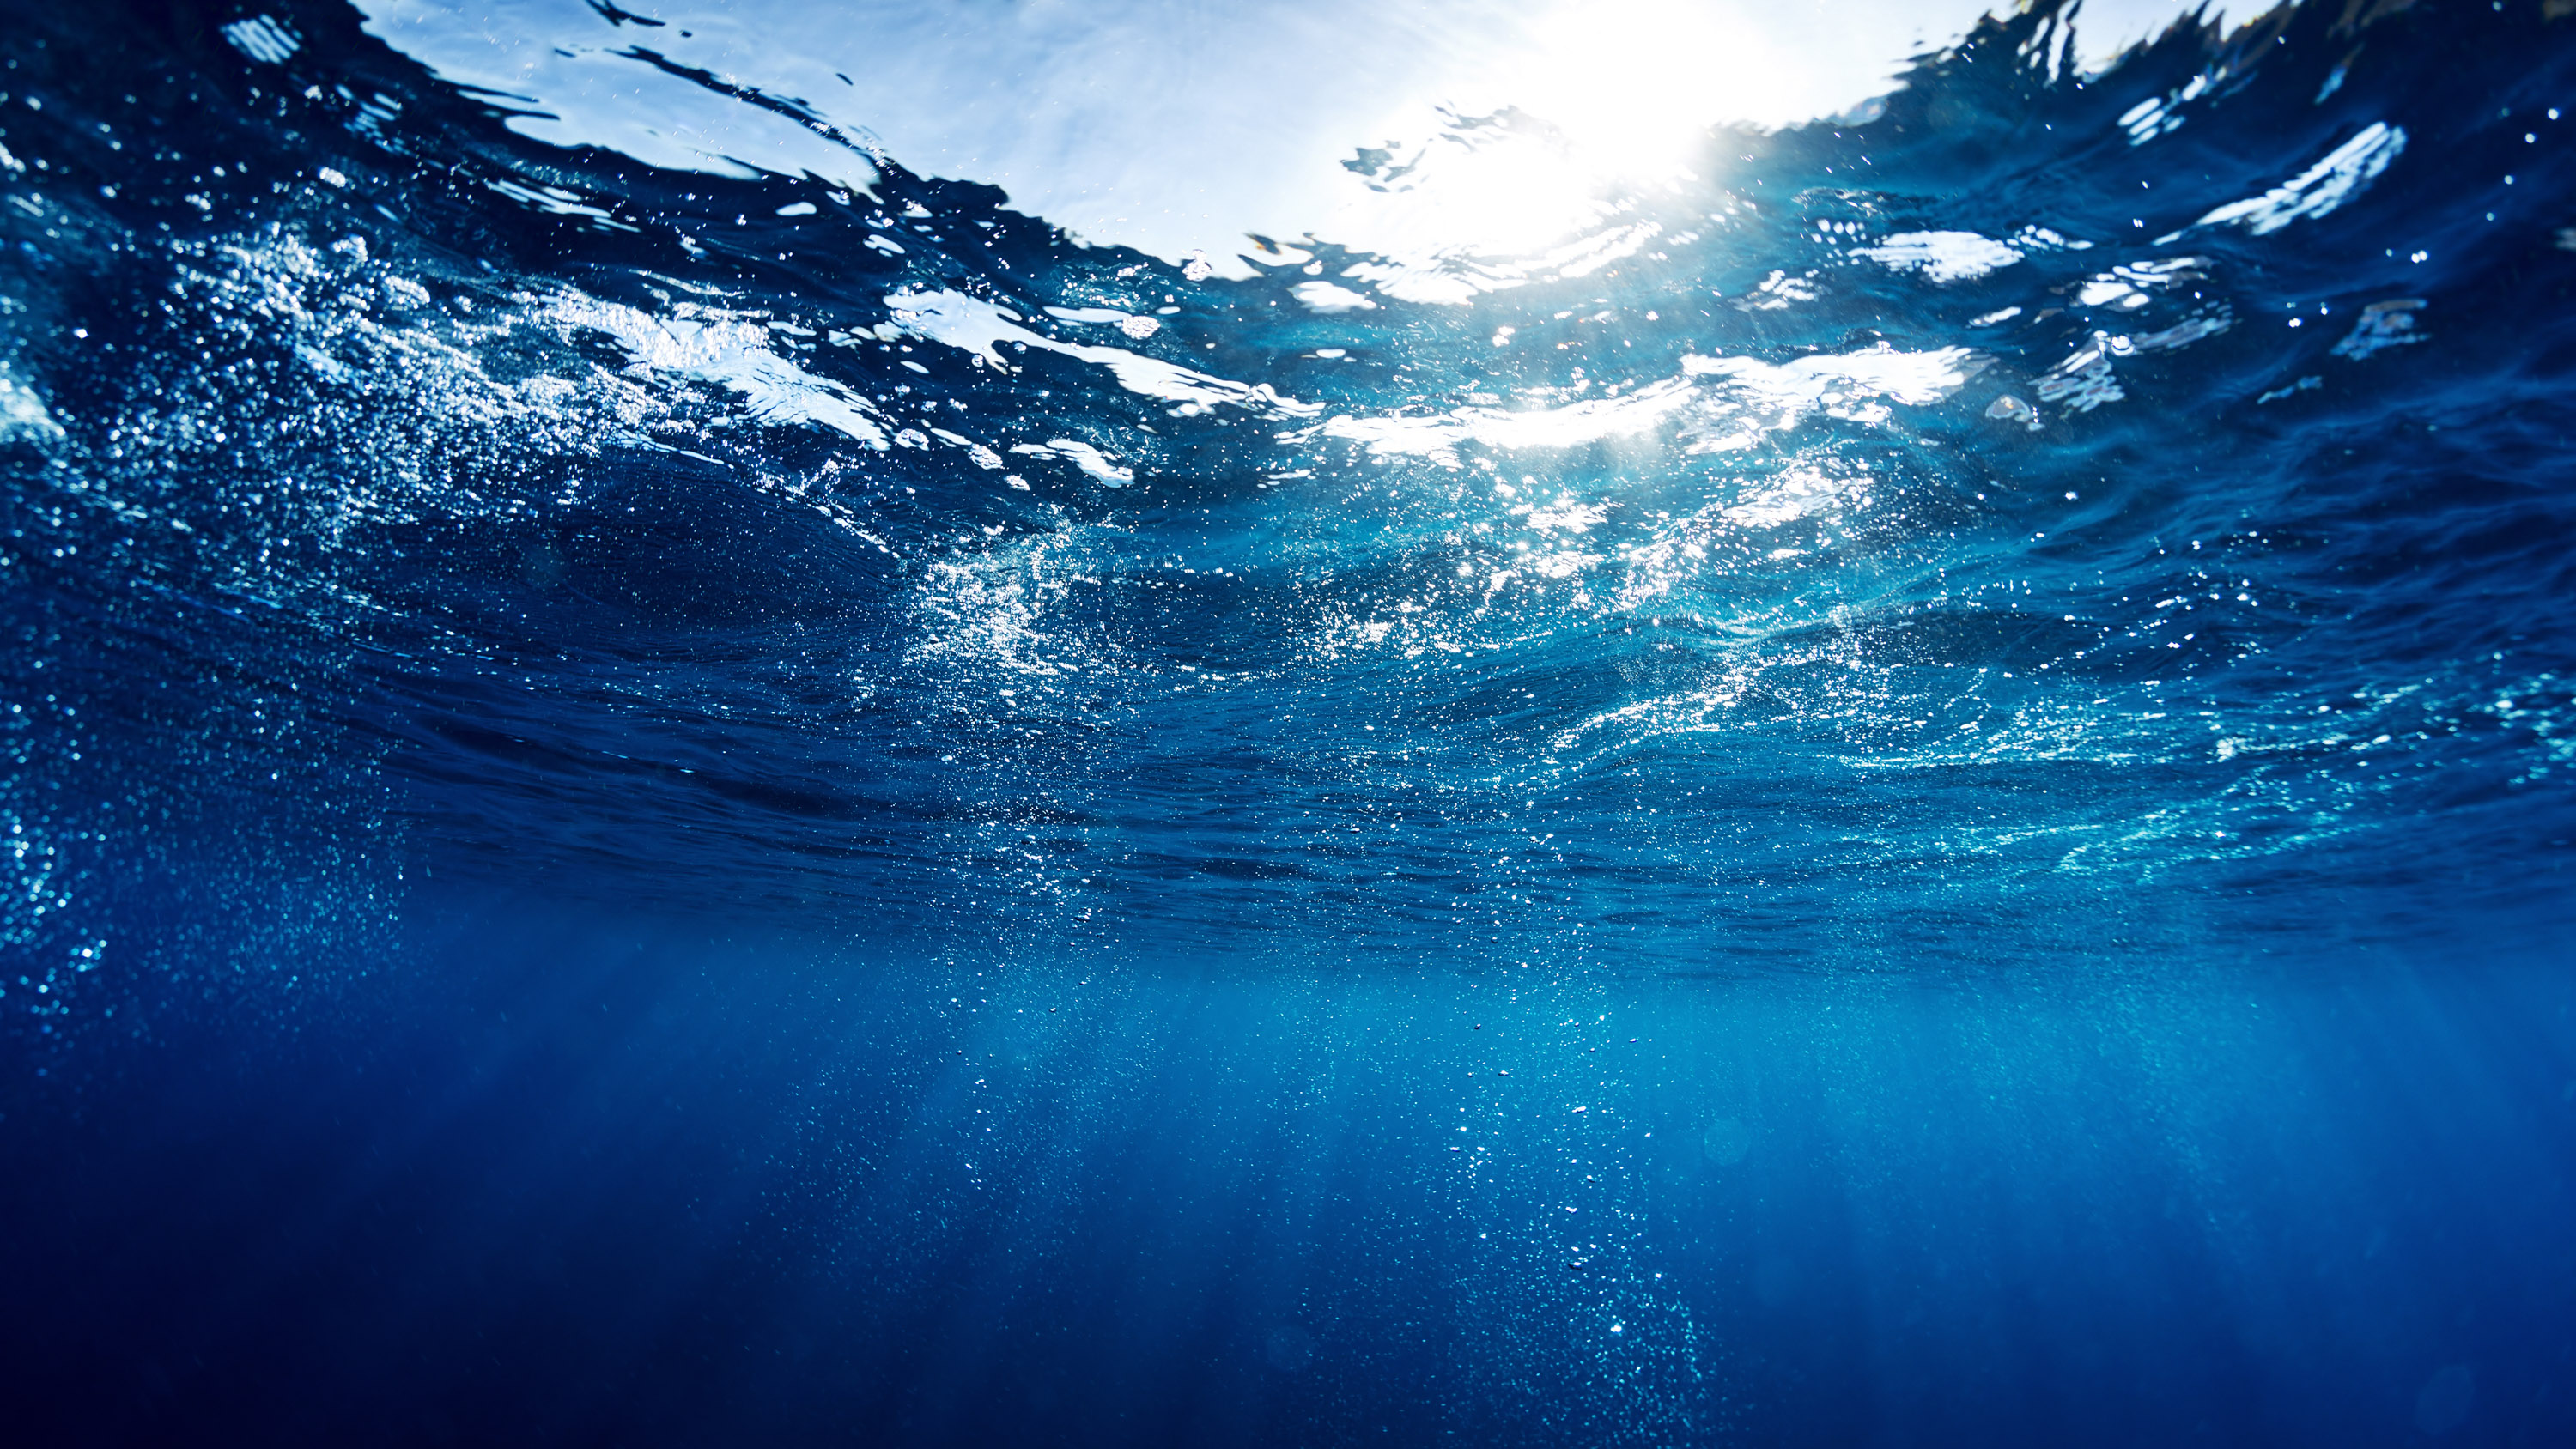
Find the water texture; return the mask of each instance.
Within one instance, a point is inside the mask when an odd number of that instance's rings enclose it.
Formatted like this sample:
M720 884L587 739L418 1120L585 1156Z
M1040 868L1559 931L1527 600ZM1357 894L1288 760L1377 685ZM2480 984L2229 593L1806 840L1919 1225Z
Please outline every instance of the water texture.
M1545 242L1360 251L1311 234L1168 258L1068 235L989 186L917 176L857 121L689 64L654 17L599 4L599 42L825 160L662 165L513 130L542 101L455 85L387 44L381 16L315 3L14 6L0 34L0 820L1 1377L22 1442L1141 1444L2558 1444L2576 1441L2576 624L2576 401L2576 12L2544 3L2308 4L2237 25L2187 23L2095 70L2056 4L1986 22L1844 117L1694 138L1687 174L1591 185ZM1567 153L1542 117L1504 110L1344 164L1393 206L1512 208Z

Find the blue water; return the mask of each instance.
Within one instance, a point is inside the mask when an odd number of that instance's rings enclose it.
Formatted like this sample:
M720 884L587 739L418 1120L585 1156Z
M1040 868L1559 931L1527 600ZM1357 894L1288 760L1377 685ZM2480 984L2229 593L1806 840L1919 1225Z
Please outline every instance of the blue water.
M2561 1444L2576 1442L2576 584L2569 440L2576 351L2576 22L2531 3L2299 8L2229 32L2182 27L2099 74L2068 66L2059 7L1987 24L1839 122L1709 135L1699 179L1609 192L1579 243L1549 257L1383 258L1274 238L1242 277L1065 236L988 186L923 178L805 101L690 72L741 107L809 122L878 182L673 172L512 132L513 99L445 84L339 4L14 6L0 34L0 824L0 1379L18 1444ZM1400 191L1399 158L1355 149L1350 168Z

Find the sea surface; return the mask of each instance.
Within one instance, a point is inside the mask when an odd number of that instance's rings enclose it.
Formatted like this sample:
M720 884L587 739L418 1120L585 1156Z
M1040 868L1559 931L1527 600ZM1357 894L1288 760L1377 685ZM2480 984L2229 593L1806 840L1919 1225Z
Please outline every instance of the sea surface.
M1691 134L1684 171L1595 186L1544 244L1370 252L1309 233L1168 258L1063 231L992 186L920 175L843 111L688 63L654 15L597 1L599 46L833 162L678 166L522 134L543 100L455 83L387 41L392 3L0 0L0 1410L14 1445L2571 1445L2576 1425L2576 4L2335 0L2174 30L2096 67L2046 0L1920 55L1886 95L1829 121ZM1512 109L1342 163L1391 204L1545 172L1561 137Z

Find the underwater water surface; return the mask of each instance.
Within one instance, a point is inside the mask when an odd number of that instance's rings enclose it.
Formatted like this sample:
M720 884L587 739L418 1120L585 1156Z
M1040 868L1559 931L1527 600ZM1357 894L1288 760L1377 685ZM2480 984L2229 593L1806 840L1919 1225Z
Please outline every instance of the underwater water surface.
M814 41L609 4L561 8L591 39L498 50L543 8L261 3L12 6L0 36L0 962L0 1378L14 1443L1145 1444L2563 1444L2576 1441L2576 473L2575 15L2559 2L2309 5L2184 23L2104 58L2057 3L1983 20L1829 120L1671 130L1652 169L1606 170L1583 129L1509 106L1338 156L1349 224L1207 248L1172 230L1075 231L990 184L915 171L865 112L902 74L796 95L754 77L869 54L866 6ZM955 23L1072 27L1053 9L982 5Z

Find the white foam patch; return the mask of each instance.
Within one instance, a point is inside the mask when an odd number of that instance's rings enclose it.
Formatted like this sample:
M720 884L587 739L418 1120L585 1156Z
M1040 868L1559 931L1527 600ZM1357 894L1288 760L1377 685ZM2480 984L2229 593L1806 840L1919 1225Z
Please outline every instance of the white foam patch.
M1378 304L1365 295L1328 281L1310 280L1292 287L1291 293L1302 306L1319 313L1334 314L1358 310L1374 310Z
M2321 218L2352 200L2406 148L2407 136L2404 130L2380 121L2364 129L2295 178L2258 196L2222 205L2200 218L2193 226L2241 225L2258 235L2279 231L2300 218ZM2182 233L2174 233L2158 241L2172 241Z
M1320 413L1321 405L1284 397L1267 384L1246 384L1208 375L1159 359L1116 348L1063 342L1024 327L1020 315L992 303L959 292L901 293L883 298L899 331L965 351L984 360L987 365L1008 370L1011 365L999 349L1002 343L1052 352L1104 367L1126 390L1181 404L1177 410L1187 414L1228 404L1268 417L1303 417Z
M1596 399L1554 409L1513 410L1470 406L1432 417L1334 417L1320 425L1320 435L1351 440L1379 454L1421 456L1456 466L1455 446L1472 441L1500 450L1559 449L1648 432L1692 401L1694 393L1687 379L1661 379L1623 397Z
M1919 406L1945 400L1983 366L1983 359L1965 347L1906 353L1882 344L1859 353L1801 358L1781 365L1750 358L1685 356L1681 376L1658 380L1624 395L1540 408L1463 407L1432 416L1336 416L1311 429L1281 436L1291 442L1317 435L1351 440L1377 454L1418 456L1455 467L1459 445L1473 442L1500 451L1561 450L1678 426L1690 453L1732 451L1819 414L1875 426L1891 419L1889 404Z
M290 29L272 17L264 14L253 18L233 22L222 27L220 32L228 42L250 59L267 64L280 64L300 48L300 41Z
M837 430L876 450L890 447L886 433L875 420L876 406L837 383L815 376L770 350L764 326L731 318L659 319L633 308L576 295L559 300L550 311L561 322L607 335L625 348L639 368L717 383L742 397L751 416L768 423L803 423Z
M1043 444L1018 444L1011 449L1013 454L1060 458L1075 464L1082 472L1108 487L1124 487L1134 481L1133 468L1113 462L1095 446L1078 440L1058 438Z
M1684 358L1685 374L1719 379L1688 452L1733 451L1753 444L1766 434L1787 431L1815 414L1876 426L1894 416L1887 405L1923 406L1946 399L1983 367L1983 359L1969 349L1955 347L1908 353L1883 343L1859 353L1811 356L1776 365L1751 358Z
M0 440L22 439L42 443L60 439L62 430L52 417L42 397L32 388L0 368Z
M1795 467L1751 489L1735 503L1720 510L1719 515L1728 522L1749 529L1774 528L1833 510L1855 491L1866 492L1870 480L1837 477L1810 467Z
M1972 232L1956 230L1890 234L1874 246L1853 249L1852 254L1876 261L1894 271L1922 273L1929 282L1941 284L1974 279L2015 264L2024 258L2022 252L2007 244Z

